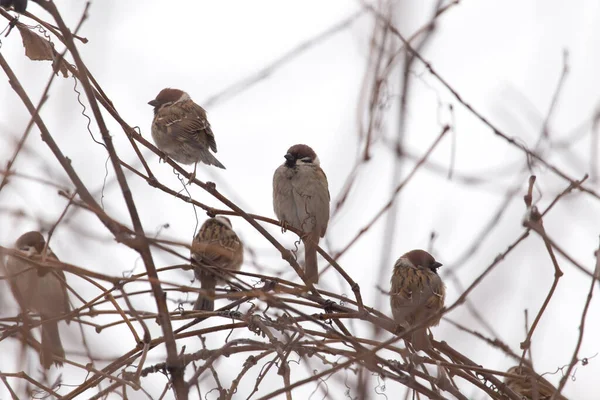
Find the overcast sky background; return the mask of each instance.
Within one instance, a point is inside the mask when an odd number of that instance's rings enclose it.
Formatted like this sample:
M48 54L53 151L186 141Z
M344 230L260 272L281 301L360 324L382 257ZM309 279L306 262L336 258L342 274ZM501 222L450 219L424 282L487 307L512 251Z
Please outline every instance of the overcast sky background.
M571 145L569 151L543 146L544 158L577 180L591 173L592 118L598 112L600 83L600 3L596 1L462 1L439 18L436 31L422 53L433 67L467 102L509 136L533 149L563 69L563 52L568 50L568 74L548 126L551 139ZM88 67L124 119L150 140L151 107L146 104L164 87L182 88L200 105L225 88L257 72L293 48L361 10L359 1L250 2L132 1L94 1L80 33L89 43L77 44ZM240 94L212 102L207 108L219 150L217 156L228 170L199 167L197 178L216 182L218 189L248 212L273 217L271 197L272 174L290 145L304 142L314 148L328 177L332 200L337 198L359 152L360 91L366 69L374 18L367 11L345 29L314 46ZM429 159L442 170L422 169L398 197L397 233L389 250L391 261L412 248L428 248L431 231L436 231L433 254L443 263L443 277L453 270L458 281L447 280L447 304L451 304L478 275L523 232L524 201L529 173L523 170L525 155L498 137L460 104L418 61L411 67L414 78L407 111L405 151L420 157L447 123L453 122L455 145L454 179L447 179L453 148L448 134ZM528 308L531 322L552 285L554 271L542 240L532 233L468 297L497 335L516 352L525 336L523 310ZM343 210L331 221L324 246L332 254L344 247L389 199L395 154L387 143L397 135L400 72L389 83L389 108L384 112L384 134L373 146L373 159L362 168ZM532 351L537 372L553 371L569 363L578 337L581 312L590 284L589 278L559 256L564 275L533 337ZM52 134L84 182L100 202L106 152L91 140L73 89L73 79L56 78L42 115ZM81 209L71 214L55 233L50 246L63 261L115 276L144 270L136 253L116 244L97 219ZM67 204L54 188L15 177L0 194L0 245L9 246L26 230L49 228ZM600 225L600 202L591 196L577 192L562 200L543 221L548 234L571 256L592 272ZM150 187L136 176L127 175L147 234L188 242L197 228L193 207ZM338 261L360 286L366 304L377 304L378 284L386 290L390 278L377 282L384 223L382 218ZM0 162L4 166L30 119L6 78L0 78ZM17 30L1 40L3 53L36 104L50 75L49 63L27 60ZM240 218L233 218L234 228L257 256L246 255L248 270L295 279L292 271L263 237ZM433 334L486 368L505 370L513 363L499 351L442 321ZM34 128L14 170L69 185L65 174ZM435 2L397 1L394 19L397 27L406 37L428 22ZM86 326L86 337L98 353L112 359L135 346L130 334L117 327L98 334ZM567 384L564 394L573 399L596 399L600 360L597 356ZM545 168L537 167L536 201L543 210L569 183ZM600 350L600 305L596 294L589 310L580 357L594 357ZM517 184L521 189L491 232L467 261L457 264L503 201L505 191ZM104 192L103 205L116 220L129 221L120 190L113 181ZM121 128L104 113L120 157L137 166L136 158ZM177 190L182 189L171 168L145 149L150 167L160 181ZM82 353L80 329L74 324L60 326L67 353L75 359ZM2 340L0 352L15 357L0 357L0 371L16 371L20 348L15 340ZM79 21L84 2L63 0L58 7L71 28ZM446 316L492 337L464 306ZM353 297L350 290L331 269L320 281L321 287ZM17 311L6 285L2 285L2 316L14 316ZM158 398L166 379L157 375L143 381L145 389ZM78 385L86 378L80 369L64 368L64 383ZM168 281L190 284L191 271L173 271L160 275ZM99 293L76 277L67 277L86 299ZM199 201L221 208L219 202L196 186L190 194ZM155 262L159 268L181 261L155 250ZM290 249L295 237L263 224ZM276 374L260 388L263 395L283 384ZM147 297L133 300L140 309L155 310L154 300ZM244 359L230 359L233 373L221 379L229 385ZM295 390L293 395L304 399L316 388L314 383ZM331 382L330 398L343 398L343 384ZM388 380L386 393L392 399L404 389ZM460 176L477 176L487 180L481 184L464 185ZM306 368L293 366L292 382L306 376ZM243 380L238 393L249 393L255 381ZM222 345L224 337L215 335L206 342L209 347ZM184 341L190 352L200 348L196 338ZM415 160L404 160L403 177L413 168ZM183 298L170 295L169 307L174 310ZM28 11L49 20L35 3ZM158 363L162 349L155 350L149 356ZM588 187L600 192L598 181L589 180ZM130 399L145 398L144 394L128 391ZM483 398L481 392L465 392L466 397ZM546 377L555 384L561 372ZM391 313L384 297L382 312ZM21 210L25 216L15 217L10 211ZM92 123L92 133L99 139L98 128ZM108 182L115 177L109 164ZM324 392L317 391L312 398L323 398ZM0 398L9 396L2 385ZM198 209L200 223L206 218Z

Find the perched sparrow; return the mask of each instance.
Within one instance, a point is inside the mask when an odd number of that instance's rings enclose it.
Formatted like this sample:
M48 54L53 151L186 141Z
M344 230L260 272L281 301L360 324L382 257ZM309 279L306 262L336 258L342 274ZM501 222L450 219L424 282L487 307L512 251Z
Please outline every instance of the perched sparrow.
M216 267L220 269L226 269L238 271L243 263L243 245L237 235L232 229L232 225L228 218L220 216L215 218L211 218L205 221L193 241L191 253L191 259L201 266ZM208 268L195 267L195 274L201 283L201 287L206 294L200 293L194 307L195 310L201 310L214 311L214 297L215 287L217 283L224 282L218 275L214 273Z
M505 377L505 383L511 390L529 400L535 399L544 400L549 400L556 391L556 389L552 384L542 377L534 372L530 367L523 364L520 366L514 366L508 369L507 373L521 376L523 378ZM567 398L561 395L557 395L554 400L567 400Z
M438 262L427 252L423 250L412 250L400 257L395 263L391 280L390 300L392 312L395 321L406 329L428 318L440 310L444 306L445 286L437 273L437 269L443 265ZM415 331L412 335L410 341L416 350L423 350L431 347L427 333L427 328L438 324L441 317L437 317L436 319L427 323L427 325Z
M10 278L10 285L15 298L23 312L30 311L38 313L42 319L41 334L41 345L40 362L44 368L49 369L53 362L58 366L62 366L62 361L55 360L53 356L64 358L65 354L59 334L58 321L43 321L47 319L54 319L70 312L65 276L63 270L44 268L36 268L36 265L16 256L8 256L6 264L6 268ZM39 263L42 262L42 254L45 244L45 239L39 232L33 231L24 234L16 241L15 248L21 252L24 256ZM45 258L58 261L59 260L48 247Z
M305 247L305 274L307 281L316 284L318 280L317 249L320 237L324 237L329 221L329 211L330 197L326 175L320 167L319 159L311 147L303 144L298 144L289 148L285 156L286 161L276 169L273 179L273 202L275 214L284 226L288 225L303 232L302 240Z
M160 91L155 99L147 103L154 107L154 117L151 130L152 136L156 146L174 160L187 165L194 164L194 171L190 179L191 182L195 176L197 163L202 162L208 165L213 165L223 169L225 168L210 151L217 152L216 141L204 109L192 101L188 94L178 89L167 88Z

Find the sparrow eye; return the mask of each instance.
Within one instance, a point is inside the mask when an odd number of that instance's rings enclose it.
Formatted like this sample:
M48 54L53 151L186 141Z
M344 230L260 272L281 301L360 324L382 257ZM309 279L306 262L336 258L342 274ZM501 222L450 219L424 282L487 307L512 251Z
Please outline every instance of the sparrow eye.
M304 157L306 158L302 158L301 161L305 163L311 163L312 161L313 160L309 157Z

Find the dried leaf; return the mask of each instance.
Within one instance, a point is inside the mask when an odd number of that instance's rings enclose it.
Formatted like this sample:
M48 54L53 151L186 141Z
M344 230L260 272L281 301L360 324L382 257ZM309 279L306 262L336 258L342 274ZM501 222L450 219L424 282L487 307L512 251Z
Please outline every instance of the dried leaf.
M17 28L21 34L25 50L26 56L33 60L53 60L53 48L49 41L46 40L23 25L17 23Z
M65 60L60 58L53 45L51 42L32 31L23 24L18 23L17 28L21 34L26 56L32 60L49 60L53 62L53 67L55 71L61 70L60 71L64 77L68 77L68 69Z

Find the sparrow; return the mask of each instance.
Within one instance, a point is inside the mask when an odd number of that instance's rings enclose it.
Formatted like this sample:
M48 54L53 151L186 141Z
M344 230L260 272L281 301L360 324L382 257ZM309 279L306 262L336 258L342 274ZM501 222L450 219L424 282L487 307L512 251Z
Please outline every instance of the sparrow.
M64 271L59 269L39 268L33 263L26 261L29 259L38 263L44 262L42 255L46 242L41 233L36 231L26 233L19 237L14 246L26 259L15 256L8 256L6 263L6 270L10 277L9 282L14 296L22 311L22 312L31 311L39 314L42 320L41 331L41 342L40 363L46 369L50 369L53 362L58 366L62 366L63 362L53 357L64 358L65 354L60 337L58 326L58 321L45 321L43 320L58 318L70 312L70 308ZM45 257L46 259L58 261L57 257L48 246Z
M219 168L225 169L224 165L220 163L210 151L217 152L217 145L210 124L207 119L206 111L200 106L193 102L187 93L179 89L165 88L159 92L155 99L147 103L154 107L154 116L151 129L151 133L156 146L167 155L176 161L187 165L194 164L194 170L190 178L190 183L195 178L197 163L202 162L208 165L213 165Z
M317 247L320 239L326 232L330 215L330 197L327 178L320 166L320 161L313 149L305 144L296 144L288 149L284 156L285 162L276 169L273 178L273 205L276 216L284 228L290 226L303 232L302 239L305 249L305 277L308 282L314 284L318 283Z
M229 219L223 216L219 216L205 221L192 242L191 257L194 263L198 265L194 269L196 278L200 280L203 293L200 293L194 305L194 310L199 310L214 311L214 302L215 288L217 283L224 283L224 280L216 273L209 268L201 268L204 267L214 267L221 269L239 271L243 262L243 244L237 235L232 229L232 225Z
M423 250L412 250L400 257L395 263L391 280L390 301L393 317L396 322L406 329L425 320L443 308L445 296L445 286L436 270L443 265L436 261L433 256ZM427 328L438 324L442 316L438 317L412 333L410 341L417 351L428 349L431 345L427 333Z
M556 391L556 389L551 383L533 371L530 367L523 364L520 366L514 366L508 369L507 373L521 376L521 379L507 376L505 379L505 384L517 394L521 396L525 399L534 400L532 399L549 400ZM568 400L567 398L561 395L557 395L554 400Z

